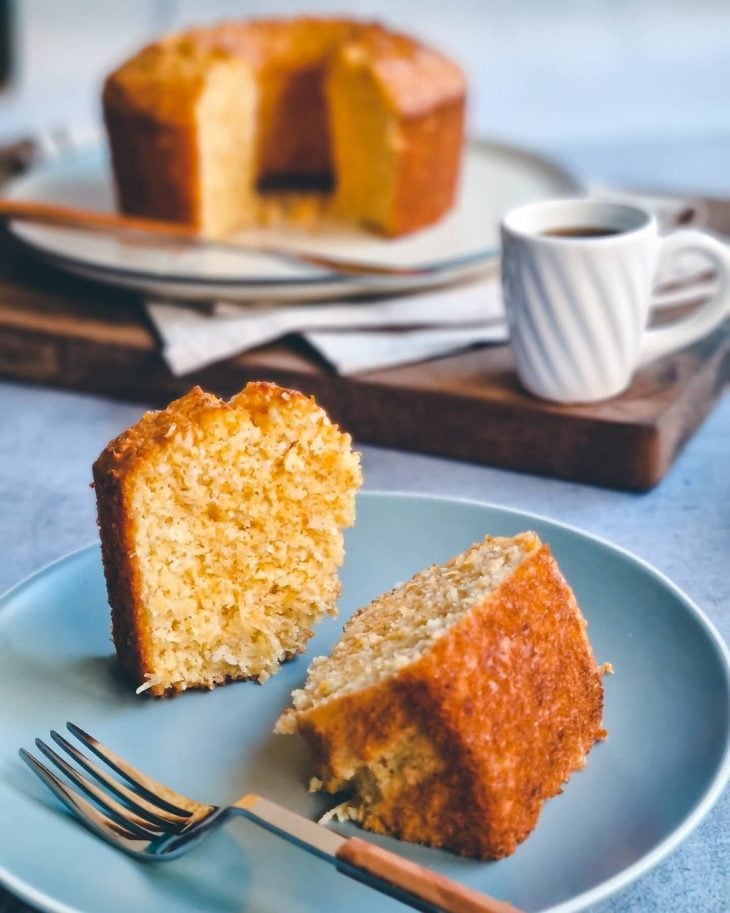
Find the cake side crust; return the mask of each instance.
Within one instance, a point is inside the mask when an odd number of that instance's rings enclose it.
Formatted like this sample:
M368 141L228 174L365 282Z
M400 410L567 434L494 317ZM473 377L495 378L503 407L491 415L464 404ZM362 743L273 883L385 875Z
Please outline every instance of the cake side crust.
M92 467L97 504L97 520L100 532L102 556L112 623L112 637L122 671L136 685L143 683L149 667L148 657L149 646L140 617L139 582L138 569L132 557L134 552L131 524L126 507L125 477L121 472L105 471L98 460Z
M164 410L146 413L141 420L109 443L92 466L103 562L112 622L112 637L122 671L137 686L143 686L152 670L150 658L151 646L144 619L144 610L140 596L139 568L135 558L134 529L129 507L130 490L134 474L154 453L155 449L169 439L170 429L180 423L191 422L200 410L228 405L196 386L184 396L173 402ZM154 696L161 696L167 692L163 686L153 685L149 690Z
M458 193L464 135L465 101L463 97L445 102L432 111L404 120L401 125L391 220L385 234L395 237L415 231L434 223L453 207Z

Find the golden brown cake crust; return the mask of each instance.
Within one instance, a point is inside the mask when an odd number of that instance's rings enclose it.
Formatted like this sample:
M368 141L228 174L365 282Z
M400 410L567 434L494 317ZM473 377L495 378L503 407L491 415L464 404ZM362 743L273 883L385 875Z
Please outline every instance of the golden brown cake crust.
M417 117L443 104L463 100L467 85L462 70L450 59L409 36L387 29L378 22L302 17L294 19L262 19L239 22L226 22L203 28L196 28L152 43L125 62L106 78L103 93L104 105L142 114L156 121L171 122L184 120L190 102L201 91L206 74L216 61L236 57L257 72L276 66L294 73L324 67L328 56L349 43L361 48L367 55L373 70L396 109L405 117Z
M210 69L227 54L187 45L175 54L171 40L163 40L150 45L108 77L105 83L102 98L105 122L109 138L119 205L123 212L133 215L155 217L176 222L194 223L200 210L200 188L195 177L199 172L199 152L195 139L195 107Z
M408 120L403 128L405 138L399 164L399 177L396 181L397 190L393 218L388 234L393 237L411 232L433 223L454 205L458 186L458 178L461 162L461 144L457 138L462 136L464 128L465 106L463 98L456 98L444 103L434 112L428 112Z
M543 801L557 794L570 773L580 768L595 741L605 736L602 725L603 686L578 607L547 546L537 549L494 593L451 628L423 657L387 680L360 691L346 694L297 714L297 727L312 747L316 761L316 775L331 792L341 787L367 763L376 763L406 740L422 737L420 774L405 778L398 789L366 808L362 823L367 829L485 859L508 856L535 826Z
M192 176L198 173L198 151L192 139L190 128L161 124L145 116L108 106L105 113L106 125L110 139L119 209L129 215L152 218L192 225L197 224L200 210L200 186ZM150 161L165 164L160 168L149 168Z
M210 70L221 62L234 60L255 75L261 91L257 164L259 178L266 179L296 174L329 175L332 167L323 88L324 71L333 56L350 48L365 56L397 123L399 133L393 214L386 224L372 227L394 237L432 224L452 206L456 190L463 138L466 85L462 70L451 60L408 36L394 32L375 22L304 17L293 19L265 19L225 23L195 29L157 41L121 65L105 80L103 103L120 208L127 213L186 223L197 228L203 228L195 108Z
M130 680L136 683L142 681L148 664L145 657L146 645L138 619L139 611L139 583L136 570L127 560L127 556L133 551L130 524L123 508L125 502L123 474L115 470L103 471L101 458L92 467L97 500L98 524L101 531L101 549L109 602L112 613L112 637L122 670Z

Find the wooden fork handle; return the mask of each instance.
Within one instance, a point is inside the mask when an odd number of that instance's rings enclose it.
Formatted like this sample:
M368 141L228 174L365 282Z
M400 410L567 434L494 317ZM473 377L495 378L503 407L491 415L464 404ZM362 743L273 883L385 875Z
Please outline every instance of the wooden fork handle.
M488 896L453 881L440 874L354 836L347 840L336 853L336 858L352 867L389 883L402 891L430 904L445 913L522 913L518 909L507 903ZM356 877L353 873L343 869L344 873Z
M306 264L346 275L362 277L407 277L438 273L441 266L402 266L344 259L308 250L289 248L261 241L242 244L215 238L209 238L187 226L161 220L52 204L39 201L17 200L0 197L0 221L11 220L82 230L94 233L153 241L164 243L223 251L230 253L257 253Z
M193 245L205 242L201 235L185 226L174 223L143 217L130 216L117 213L98 211L28 200L17 200L0 198L0 218L34 222L41 224L61 226L91 231L110 233L136 232L156 236L162 240L178 241Z

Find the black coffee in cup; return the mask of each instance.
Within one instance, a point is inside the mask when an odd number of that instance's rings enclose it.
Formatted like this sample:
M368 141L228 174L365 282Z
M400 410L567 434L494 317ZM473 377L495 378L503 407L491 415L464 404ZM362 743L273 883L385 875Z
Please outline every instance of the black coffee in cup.
M550 237L577 238L590 238L605 237L620 234L621 230L613 227L597 226L567 226L548 229L541 232L542 235Z

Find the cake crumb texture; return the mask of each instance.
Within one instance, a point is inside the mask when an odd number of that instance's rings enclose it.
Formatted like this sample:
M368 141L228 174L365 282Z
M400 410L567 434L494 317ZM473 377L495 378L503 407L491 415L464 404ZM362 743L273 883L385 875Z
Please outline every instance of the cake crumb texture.
M586 632L587 624L549 549L532 531L511 538L489 537L444 564L428 568L360 610L349 621L330 655L313 659L304 687L292 693L292 705L277 722L278 733L299 732L309 742L314 758L313 786L334 794L347 789L352 795L346 814L370 830L484 859L508 856L534 828L544 801L557 794L572 772L583 767L587 753L606 734L602 727L603 684Z
M214 686L230 680L254 678L262 682L277 670L282 661L304 650L314 625L327 614L334 615L340 588L337 570L343 559L343 530L355 521L355 494L361 482L359 456L351 449L351 441L313 400L297 392L260 382L249 384L228 403L196 387L162 411L149 413L107 446L93 466L105 573L112 614L112 634L121 664L139 688L158 695Z

